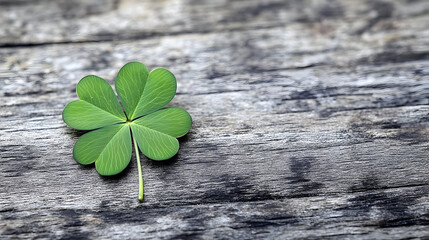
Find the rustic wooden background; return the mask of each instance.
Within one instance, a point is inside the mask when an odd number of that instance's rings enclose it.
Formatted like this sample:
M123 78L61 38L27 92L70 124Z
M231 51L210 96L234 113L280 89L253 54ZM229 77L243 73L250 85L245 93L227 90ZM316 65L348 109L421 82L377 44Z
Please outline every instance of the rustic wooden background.
M280 239L338 239L372 239L429 238L429 0L374 0L362 1L319 0L309 1L249 0L243 1L215 0L196 0L108 1L86 0L38 1L0 0L0 229L1 239ZM189 134L181 139L179 155L162 164L143 158L143 172L145 184L145 202L137 202L138 180L135 158L123 174L109 178L99 176L93 166L83 168L72 157L73 145L82 133L65 126L60 115L67 102L76 99L75 86L84 75L97 74L112 83L120 67L130 61L141 61L150 68L163 67L171 70L178 78L178 93L170 105L184 108L193 116L194 124Z

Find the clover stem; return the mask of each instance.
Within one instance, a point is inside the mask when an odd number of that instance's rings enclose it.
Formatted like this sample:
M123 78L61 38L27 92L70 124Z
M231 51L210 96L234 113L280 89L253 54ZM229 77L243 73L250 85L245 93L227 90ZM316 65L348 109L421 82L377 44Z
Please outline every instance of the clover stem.
M133 135L133 139L136 155L138 167L139 181L139 198L138 196L139 201L143 201L144 192L143 183L142 171L141 169L140 156L137 144L135 139Z

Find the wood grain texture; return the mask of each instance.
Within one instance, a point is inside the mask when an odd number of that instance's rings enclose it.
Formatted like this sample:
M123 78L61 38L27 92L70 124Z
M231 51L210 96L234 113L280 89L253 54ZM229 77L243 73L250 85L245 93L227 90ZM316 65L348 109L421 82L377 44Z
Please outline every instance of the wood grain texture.
M102 6L96 1L0 1L0 222L0 234L2 239L333 239L396 239L429 237L429 3L425 1L148 1L125 1L107 1ZM159 163L143 158L143 173L145 184L145 203L137 202L138 180L135 156L123 174L115 177L100 177L92 166L84 167L76 163L72 155L72 147L82 133L66 126L60 116L65 105L76 98L76 84L84 75L94 74L104 78L112 84L119 68L129 61L141 61L150 68L165 67L174 73L178 81L178 93L169 105L185 108L194 119L192 130L180 140L179 154L169 161Z

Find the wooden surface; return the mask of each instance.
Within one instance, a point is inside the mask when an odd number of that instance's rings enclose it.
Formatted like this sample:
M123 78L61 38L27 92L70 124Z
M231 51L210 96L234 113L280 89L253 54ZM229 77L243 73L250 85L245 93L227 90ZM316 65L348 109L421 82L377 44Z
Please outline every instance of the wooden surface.
M218 1L208 0L118 1L23 1L1 0L0 9L0 239L302 239L402 239L429 238L429 0L319 1L278 1L274 0ZM135 158L123 174L111 178L99 176L93 166L82 167L72 157L73 145L82 133L66 126L60 117L65 104L76 98L75 86L84 75L97 74L112 83L120 67L130 61L141 61L151 68L164 67L172 71L178 79L178 93L170 105L184 108L192 115L194 123L190 133L181 139L179 154L170 161L159 163L143 158L143 173L145 185L145 202L137 202L138 178Z

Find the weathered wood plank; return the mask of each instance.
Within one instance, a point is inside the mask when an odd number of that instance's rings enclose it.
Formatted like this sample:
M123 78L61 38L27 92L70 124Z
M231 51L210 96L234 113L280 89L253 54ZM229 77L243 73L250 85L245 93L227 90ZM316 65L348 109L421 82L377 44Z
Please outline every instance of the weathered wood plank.
M84 238L237 239L339 238L382 239L418 238L428 236L429 150L429 77L427 7L425 1L376 2L372 4L342 3L331 8L323 2L309 4L309 21L284 15L302 5L296 2L284 3L291 7L276 7L247 15L238 15L219 25L221 32L202 23L204 30L189 34L185 28L178 28L179 35L163 29L167 36L154 36L148 39L90 43L50 44L34 47L0 48L0 119L0 234L6 238ZM178 80L178 93L171 104L186 109L193 116L194 124L190 133L182 139L179 155L162 165L147 159L142 163L145 182L145 203L137 202L137 171L134 159L123 175L112 178L100 177L93 167L82 167L72 159L72 147L82 132L70 129L62 122L61 112L66 103L76 98L75 87L79 79L88 74L103 76L112 84L119 67L132 60L142 61L150 67L165 67L174 72ZM191 4L177 19L201 14L208 11L207 23L221 23L222 16L258 5L255 1L240 1L231 3L221 2ZM44 10L33 16L24 15L30 6L24 1L21 6L11 2L3 8L25 19L38 18L52 11L51 18L72 25L78 14L66 19L60 7ZM110 5L96 6L99 15L91 17L92 21L103 23L128 7L110 10ZM4 44L49 43L43 38L28 41L22 32L15 41L2 39ZM86 41L96 33L90 32L81 39L65 37L51 41ZM132 34L153 30L137 29L124 34ZM214 20L209 17L217 11L224 13ZM34 7L43 9L47 2L40 1ZM40 20L45 26L62 26ZM232 22L240 26L226 31ZM218 7L233 4L233 9ZM275 20L288 24L276 26ZM186 7L188 2L175 2ZM63 2L51 3L61 7ZM84 7L93 2L82 2ZM360 13L362 21L356 19Z
M125 206L121 207L116 204L112 207L111 202L102 202L97 209L37 209L25 212L12 209L6 212L2 212L3 219L10 223L3 233L5 237L10 236L20 236L24 238L38 237L43 238L72 238L87 239L98 238L121 239L125 238L166 239L249 239L261 238L276 239L303 238L319 238L382 239L424 237L429 234L427 227L428 215L417 213L425 210L425 200L416 200L421 198L421 193L429 190L427 186L379 191L369 191L361 193L338 196L309 197L294 199L255 201L243 203L213 204L201 204L189 206L172 206L165 208L129 208ZM407 202L414 202L414 207L411 212L416 212L418 216L411 214Z
M393 18L405 22L411 18L414 22L407 30L427 29L427 10L429 6L428 1L410 1L406 0L394 1L361 1L295 0L291 1L275 0L255 0L237 1L219 0L215 1L205 0L188 0L178 1L174 0L152 1L124 0L106 0L102 2L95 0L25 1L16 1L2 0L0 6L0 46L16 46L52 43L59 43L140 39L156 36L223 31L258 29L285 26L297 23L312 24L320 34L332 34L330 26L319 25L319 23L343 24L338 30L358 35L368 32L392 31L396 25L391 25L389 20ZM383 36L389 38L389 34Z

